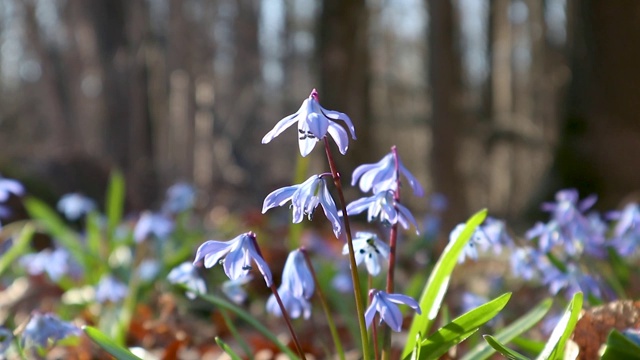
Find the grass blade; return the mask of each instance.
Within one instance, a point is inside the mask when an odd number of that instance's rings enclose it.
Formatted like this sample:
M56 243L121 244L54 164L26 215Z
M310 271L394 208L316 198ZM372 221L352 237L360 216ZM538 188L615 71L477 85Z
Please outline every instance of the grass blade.
M87 335L90 339L114 357L119 360L142 360L136 356L124 347L118 345L111 339L97 329L89 326L84 326L82 329Z
M35 231L32 225L28 224L23 227L23 228L19 236L11 246L5 253L0 256L0 276L9 268L9 266L13 263L22 255L29 251L29 247L31 239ZM5 227L5 232L7 228Z
M499 341L491 335L483 335L484 339L486 340L487 344L504 356L510 360L530 360L530 359L519 353L505 346Z
M578 320L579 315L582 308L583 298L583 294L578 291L573 297L559 322L554 329L550 337L543 350L537 358L537 360L562 360L564 356L564 350L566 342L572 333Z
M511 296L511 293L505 293L499 297L468 312L460 316L431 335L421 342L420 347L421 347L419 360L437 359L451 348L464 340L477 331L479 327L483 325L492 319L505 307Z
M121 172L115 169L112 173L106 196L106 207L105 211L107 218L107 237L110 242L113 240L114 233L122 218L124 209L125 193L125 181Z
M431 327L440 308L444 296L448 288L450 276L458 261L460 255L464 247L468 242L476 228L484 221L487 215L487 210L483 209L475 214L468 220L464 229L456 240L448 244L434 267L428 280L424 288L419 302L422 311L421 315L415 315L412 322L407 339L415 339L418 333L427 334ZM402 358L406 357L412 350L414 346L413 341L407 341L403 353Z
M540 321L546 314L552 306L552 299L549 298L544 300L528 312L512 323L499 331L491 337L493 340L501 344L505 344L524 333ZM489 358L496 350L500 351L488 341L475 347L460 360L481 360Z
M215 339L216 343L220 346L225 353L230 356L232 360L242 360L242 358L232 349L218 336L216 336Z

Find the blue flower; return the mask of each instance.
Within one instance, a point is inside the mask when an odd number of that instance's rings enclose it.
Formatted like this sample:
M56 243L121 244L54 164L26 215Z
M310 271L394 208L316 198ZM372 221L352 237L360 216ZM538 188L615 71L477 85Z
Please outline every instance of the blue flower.
M277 206L281 206L290 201L293 215L293 223L300 223L306 214L311 221L312 214L315 208L320 204L322 207L327 218L332 224L334 233L338 238L342 231L342 223L337 211L336 206L327 188L326 183L323 177L318 175L313 175L303 183L278 189L270 193L264 200L262 211L263 214L270 209Z
M182 182L172 185L166 192L166 198L162 208L165 211L172 214L180 213L193 208L196 198L196 193L194 187L187 183Z
M123 283L110 275L107 275L102 277L96 287L95 293L95 297L97 302L102 303L110 302L115 303L119 302L125 298L128 291L128 287Z
M501 253L503 246L509 248L513 248L514 244L513 240L506 230L506 225L504 221L500 220L490 217L488 217L481 226L480 225L476 231L481 232L486 238L490 244L492 244L495 250L495 253Z
M232 281L247 276L249 271L252 269L251 262L253 260L262 274L268 287L272 286L272 274L267 264L258 251L256 247L256 235L252 232L248 232L240 235L233 239L226 242L211 240L204 242L198 249L193 264L197 265L200 261L204 259L204 267L210 268L217 264L220 260L224 258L223 267L226 274Z
M317 141L325 137L328 132L331 135L338 146L340 152L344 155L348 147L349 137L347 132L342 125L336 122L338 120L344 122L354 140L356 139L355 133L355 129L349 117L345 114L340 112L328 110L319 105L318 92L314 89L306 100L302 104L299 110L295 113L284 118L277 123L274 128L263 137L262 142L264 144L268 143L290 126L297 122L298 126L299 144L300 152L303 157L308 155L313 149Z
M241 287L249 282L254 278L250 275L247 276L243 277L236 280L228 280L223 283L221 287L222 292L231 300L235 303L239 304L243 303L246 299L247 295L246 291Z
M297 249L290 252L284 266L282 276L282 283L281 287L285 287L290 290L293 296L309 299L313 294L315 287L313 276L305 260L304 255L299 249Z
M0 357L5 354L6 351L10 346L12 342L14 337L12 331L4 327L0 327Z
M463 251L460 255L458 262L461 263L465 261L467 257L468 257L474 260L478 260L478 250L485 251L491 246L491 242L484 232L480 231L478 227L472 235L470 239L463 249ZM461 234L467 224L461 223L456 226L449 236L449 241L452 242L456 241Z
M152 235L161 240L165 239L170 235L174 228L174 224L172 220L161 214L155 214L149 211L145 211L141 215L134 229L134 240L139 243L143 241L148 237Z
M185 295L190 299L195 299L197 293L206 293L206 286L204 280L198 275L197 270L191 262L184 262L171 270L167 276L168 281L173 284L183 284L188 290Z
M592 207L597 200L596 196L592 195L580 201L577 190L573 189L566 189L557 192L555 197L556 203L548 202L542 204L542 209L545 211L551 212L554 219L561 225L576 221L582 221L581 217L585 211Z
M292 292L292 290L283 285L278 288L278 293L287 312L292 319L298 318L302 315L305 320L309 318L311 314L311 305L309 301L303 297L295 296ZM268 299L266 305L266 310L270 313L276 316L282 316L282 313L278 303L273 293Z
M66 275L74 277L79 275L81 271L79 266L64 248L59 247L54 250L46 249L34 254L28 254L21 257L20 264L25 267L26 271L31 275L39 275L46 272L52 281L56 282Z
M626 205L623 210L609 213L608 217L613 220L617 220L613 229L613 235L612 244L620 255L627 256L633 254L640 244L640 206L636 203L631 203Z
M386 190L369 197L361 198L350 203L347 207L347 215L353 215L361 213L366 210L368 211L368 221L370 222L379 216L382 223L389 224L393 224L400 223L404 229L408 229L412 225L416 229L416 233L420 233L415 219L409 210L401 204L396 201L391 190Z
M69 220L73 221L77 220L86 214L96 209L96 203L91 199L81 194L77 193L70 193L65 195L58 201L57 206L58 210L63 213L65 217Z
M393 331L397 332L401 331L403 319L402 314L396 304L404 304L411 307L419 314L421 314L420 306L414 299L406 295L400 294L389 294L383 291L373 289L369 291L369 295L371 302L365 313L365 318L366 326L369 327L373 321L376 311L380 316L380 323L385 322Z
M355 253L355 257L357 265L360 265L364 260L368 273L374 276L378 275L381 269L380 261L383 261L389 257L389 246L378 238L378 237L375 233L365 232L357 232L353 240L353 246ZM342 254L344 255L348 254L348 245L344 244Z
M26 348L33 347L47 348L50 344L50 342L54 344L58 341L71 336L78 336L82 333L80 329L70 323L60 320L56 315L49 313L43 313L34 312L22 333L22 346Z
M548 267L544 273L543 283L548 286L551 294L556 295L560 290L565 289L567 298L571 298L576 292L584 292L585 296L592 295L598 298L602 298L602 294L598 281L591 276L585 273L573 263L566 264L566 271L562 271L553 266Z
M5 202L9 198L11 194L18 196L22 195L24 192L24 188L21 183L16 180L0 177L0 202Z
M397 190L398 174L396 170L396 166L393 152L384 156L379 162L372 164L364 164L357 167L353 172L351 185L354 186L359 182L360 189L365 193L371 190L375 193L388 190ZM398 156L398 171L406 177L413 191L416 196L423 196L424 192L416 177L408 171Z
M510 262L513 275L521 278L525 280L531 280L539 276L540 273L549 267L554 267L549 262L548 258L541 252L531 247L521 247L516 249L511 253Z

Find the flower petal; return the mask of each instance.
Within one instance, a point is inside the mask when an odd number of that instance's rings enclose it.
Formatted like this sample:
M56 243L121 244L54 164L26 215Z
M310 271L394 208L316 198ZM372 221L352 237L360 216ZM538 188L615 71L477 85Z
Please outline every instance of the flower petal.
M276 190L267 195L263 203L262 212L263 214L270 209L277 206L281 206L290 201L292 197L295 192L299 187L299 185L294 185L292 186L284 187Z
M346 154L349 144L349 140L347 132L339 125L335 123L330 123L328 128L328 132L334 140L337 145L339 150L342 155Z
M268 132L262 139L262 144L266 144L268 143L285 130L296 122L298 121L298 117L299 111L293 114L286 117L282 119L275 125L273 129ZM304 102L303 105L304 107Z
M351 134L353 140L354 138L355 141L356 137L355 132L355 128L351 120L347 114L341 112L330 110L328 110L320 106L321 109L324 115L328 118L334 120L341 120L345 123Z
M375 198L373 197L364 197L366 198L361 198L354 201L347 205L347 215L354 215L359 214L366 210L370 207L371 203L374 202Z
M200 245L197 251L195 259L193 263L195 265L204 258L204 264L205 268L209 268L214 266L223 257L228 253L235 243L234 240L228 242L224 242L212 240L210 240Z

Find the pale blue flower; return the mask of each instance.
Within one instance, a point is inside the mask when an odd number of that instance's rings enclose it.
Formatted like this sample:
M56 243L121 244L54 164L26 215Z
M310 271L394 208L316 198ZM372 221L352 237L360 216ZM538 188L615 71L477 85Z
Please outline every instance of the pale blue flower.
M474 260L478 260L478 251L486 251L491 244L490 240L485 233L476 228L471 237L463 249L463 251L460 255L458 262L460 263L464 262L466 258L470 258ZM466 226L465 222L460 224L458 224L450 234L449 241L452 242L456 241Z
M134 238L137 243L141 242L152 235L161 240L165 239L170 235L174 228L174 223L172 220L161 214L156 214L149 211L145 211L141 215L134 229Z
M282 301L283 305L290 317L290 318L295 319L301 316L305 319L309 318L311 314L311 305L309 301L303 297L295 296L290 289L283 285L278 288L278 293ZM282 316L281 309L273 293L268 299L266 305L266 310L270 313L276 316Z
M173 184L166 192L166 197L163 206L163 211L173 214L181 213L194 207L196 199L196 192L193 186L184 182Z
M393 224L400 223L404 229L408 229L412 225L416 229L416 233L419 233L418 227L415 218L408 209L394 199L393 191L387 190L376 194L370 197L361 198L350 203L347 207L347 215L355 215L363 212L367 209L367 217L369 222L373 221L375 218L379 217L381 222L387 224Z
M403 320L403 316L396 304L404 304L414 309L419 314L421 314L421 310L419 304L412 298L406 295L400 294L389 294L380 290L372 289L369 293L369 298L371 299L371 303L365 313L365 318L366 326L369 327L373 321L376 311L380 316L380 323L385 322L393 331L397 332L401 331Z
M61 247L59 247L54 250L47 248L37 253L29 254L22 256L19 262L26 270L31 275L39 275L46 272L52 281L56 282L66 275L74 277L79 275L81 270L78 264L70 255L68 251Z
M100 280L96 287L95 294L95 298L97 302L102 303L110 302L113 303L117 303L123 300L126 296L128 292L128 286L114 277L110 275L104 275Z
M290 290L293 296L299 297L303 297L307 299L311 298L315 289L315 283L311 271L307 265L304 255L299 249L297 249L290 252L285 263L282 274L282 283L281 287L285 287Z
M503 247L506 247L510 249L514 247L514 243L513 240L507 231L505 221L497 219L491 217L487 217L483 224L478 227L477 231L483 234L494 249L496 254L501 253Z
M167 276L167 280L171 283L184 285L187 289L186 296L190 299L195 299L197 293L206 293L206 285L203 279L198 274L196 267L190 262L184 262L171 270Z
M206 241L198 249L193 264L196 265L203 259L205 268L211 268L224 258L222 263L225 273L232 281L247 276L249 271L252 269L251 262L253 260L262 274L268 287L273 283L271 272L267 264L258 251L256 244L256 235L252 232L248 232L240 235L229 241L225 242L213 240Z
M364 164L357 167L353 173L351 185L354 186L358 183L361 190L366 193L372 189L374 194L383 191L390 190L397 191L398 173L396 170L396 166L393 152L384 156L379 162L372 164ZM398 156L398 171L406 177L413 191L416 196L423 196L424 192L416 177L408 171Z
M55 315L51 313L44 313L34 312L22 333L21 343L24 348L37 347L46 348L60 340L73 336L80 336L81 330L72 324L61 320Z
M327 218L331 223L333 228L334 234L339 238L342 231L342 223L337 211L336 206L327 188L326 183L323 177L318 175L313 175L303 183L278 189L270 193L264 200L262 211L263 214L270 209L277 206L281 206L290 201L291 203L293 218L293 223L300 223L306 214L311 221L313 212L318 205L321 205Z
M592 195L579 202L579 198L578 191L574 189L566 189L557 192L555 196L556 202L547 202L542 204L542 209L545 211L551 212L554 219L561 225L562 225L572 222L583 221L581 218L586 211L593 206L597 199L596 195Z
M521 278L525 280L532 280L538 277L543 270L552 266L545 254L531 247L520 247L513 250L510 259L511 268L513 275Z
M16 180L0 177L0 202L4 202L8 200L11 194L18 196L24 195L24 188L22 184Z
M364 261L368 272L371 276L376 276L380 273L381 267L380 263L388 259L390 250L388 245L378 238L377 234L369 232L356 232L355 236L353 239L353 246L355 253L355 259L358 266ZM342 252L344 256L349 253L348 244L344 244Z
M319 103L318 92L314 89L297 112L284 118L277 123L274 128L263 137L262 143L267 144L286 129L296 123L298 124L298 133L300 153L303 157L308 155L313 149L317 141L323 139L328 132L336 143L340 152L344 155L347 151L349 139L349 135L342 125L335 121L339 120L342 121L349 131L352 138L356 140L355 129L351 120L346 114L340 112L324 109Z
M612 244L618 253L623 256L628 256L634 253L640 244L640 206L636 203L631 203L626 205L622 211L609 212L608 217L613 220L617 220L613 229L613 235Z
M74 221L79 219L83 216L96 209L96 203L91 199L79 193L70 193L65 195L57 202L57 209L69 220Z
M137 269L138 275L142 281L150 281L154 280L156 276L157 276L161 269L161 264L159 260L153 259L144 259L139 265Z
M599 282L595 278L590 275L585 273L573 263L568 263L564 272L552 266L547 269L544 273L543 283L548 286L551 294L555 295L561 290L566 289L566 293L567 298L571 298L576 292L584 292L586 296L591 295L601 299L602 295Z
M10 346L14 338L13 332L4 327L0 327L0 358L4 355L6 351Z
M240 304L244 302L248 296L247 293L242 286L250 282L254 278L250 275L243 277L236 280L228 280L223 283L221 287L222 292L231 300L235 303Z

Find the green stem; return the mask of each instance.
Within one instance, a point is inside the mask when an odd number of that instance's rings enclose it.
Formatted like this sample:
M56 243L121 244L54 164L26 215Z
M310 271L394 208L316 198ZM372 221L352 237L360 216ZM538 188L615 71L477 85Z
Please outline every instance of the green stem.
M238 331L229 315L226 310L221 309L220 312L229 330L232 335L238 342L238 343L247 356L248 359L253 360L254 357L250 348L246 341L243 338Z
M295 332L291 323L291 321L287 311L282 301L276 288L275 284L272 283L270 288L281 310L282 315L288 328L297 351L301 359L306 360L305 354L302 348Z
M300 248L308 267L310 270L316 286L316 292L323 308L323 310L325 313L330 332L333 340L336 352L339 356L340 360L345 360L345 356L341 341L333 320L329 306L323 293L315 271L310 259L308 252L304 248Z
M363 360L369 360L371 357L368 341L368 337L366 325L364 317L364 305L358 273L350 226L349 218L347 214L346 205L340 179L340 175L337 170L334 160L331 154L329 143L325 135L324 140L325 149L335 186L336 186L343 215L345 231L347 239L347 243L349 252L350 270L354 287L354 294L357 314L360 330L363 354Z

